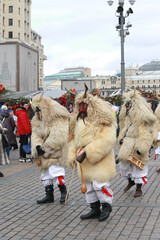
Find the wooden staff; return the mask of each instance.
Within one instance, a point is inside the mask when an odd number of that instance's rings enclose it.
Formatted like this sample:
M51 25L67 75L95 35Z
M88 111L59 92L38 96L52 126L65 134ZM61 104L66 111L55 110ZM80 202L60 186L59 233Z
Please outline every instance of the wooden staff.
M39 167L40 165L40 160L38 156L37 159L36 166Z
M86 194L87 188L84 182L82 168L80 163L81 176L82 182L81 192L84 194L85 192Z

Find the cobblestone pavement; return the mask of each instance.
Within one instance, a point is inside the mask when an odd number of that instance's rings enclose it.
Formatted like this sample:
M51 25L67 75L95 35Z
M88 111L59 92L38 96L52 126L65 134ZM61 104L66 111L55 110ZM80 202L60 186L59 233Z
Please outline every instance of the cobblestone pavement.
M86 204L84 195L81 192L81 184L75 171L74 181L71 186L68 202L65 206L59 203L60 193L57 187L55 189L55 202L51 204L37 205L36 200L44 196L44 188L39 178L40 174L36 166L36 162L30 163L18 163L18 150L11 152L11 165L0 166L0 170L4 173L5 177L0 179L0 239L5 240L9 239L16 240L20 239L47 240L52 239L59 240L63 239L68 240L76 239L95 240L93 239L102 240L106 239L109 240L151 240L160 239L160 175L156 171L160 166L160 161L154 161L154 149L152 149L149 165L149 179L148 184L143 187L143 196L139 198L134 198L135 186L124 194L123 189L126 185L127 181L120 177L119 170L117 164L117 175L111 182L111 188L114 193L113 209L108 220L99 223L97 219L83 221L78 217L83 213L88 212L91 208ZM68 187L72 174L72 168L66 169L66 184Z

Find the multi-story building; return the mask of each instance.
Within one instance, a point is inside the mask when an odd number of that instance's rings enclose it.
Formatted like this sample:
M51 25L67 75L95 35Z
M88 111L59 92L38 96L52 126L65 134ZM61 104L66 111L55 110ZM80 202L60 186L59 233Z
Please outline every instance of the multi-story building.
M86 77L90 77L91 75L91 69L86 67L75 67L73 68L65 68L64 70L60 70L60 73L69 73L76 72L80 72Z
M42 44L41 43L41 36L35 32L31 29L31 0L0 0L0 42L3 43L12 42L12 41L16 42L23 43L37 50L39 54L39 87L43 87L43 61L46 60L46 56L44 54L44 48Z

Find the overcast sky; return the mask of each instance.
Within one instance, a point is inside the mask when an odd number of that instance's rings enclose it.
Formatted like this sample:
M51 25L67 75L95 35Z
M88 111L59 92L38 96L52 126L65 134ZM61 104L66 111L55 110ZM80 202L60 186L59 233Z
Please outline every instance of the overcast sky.
M114 0L114 4L110 7L106 0L32 0L32 8L31 28L41 35L44 48L44 52L47 57L47 59L44 64L44 74L47 75L60 72L59 71L67 67L76 67L80 66L92 68L91 69L92 76L114 74L120 67L121 57L120 38L115 28L118 23L118 19L115 14L118 6L118 0ZM137 64L140 66L145 63L155 60L160 60L160 0L136 0L135 4L131 6L128 0L125 0L124 11L125 12L131 7L134 14L130 14L126 21L131 23L130 34L125 39L125 66L128 67L130 65L136 66Z

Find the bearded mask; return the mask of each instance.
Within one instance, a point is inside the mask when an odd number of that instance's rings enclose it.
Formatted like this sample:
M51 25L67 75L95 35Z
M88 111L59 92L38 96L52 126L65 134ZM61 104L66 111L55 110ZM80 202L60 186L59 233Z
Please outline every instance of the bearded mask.
M126 109L126 115L128 115L130 110L132 107L132 101L127 101L125 105Z

